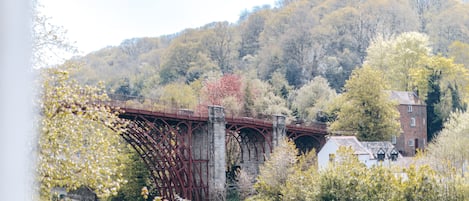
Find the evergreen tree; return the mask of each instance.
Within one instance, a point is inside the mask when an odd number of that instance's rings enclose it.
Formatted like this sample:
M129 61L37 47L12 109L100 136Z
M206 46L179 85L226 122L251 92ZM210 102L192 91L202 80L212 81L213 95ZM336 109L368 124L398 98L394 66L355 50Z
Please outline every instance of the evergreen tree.
M427 106L427 125L428 141L431 141L436 134L441 130L443 125L443 121L436 111L436 105L440 103L441 92L440 87L439 81L441 78L441 73L435 72L430 77L430 78L428 82L429 88L426 102L425 102Z
M451 95L452 107L452 111L466 111L467 107L467 104L462 101L460 95L461 97L461 93L458 89L458 87L457 85L453 86L449 85L448 88L450 91Z

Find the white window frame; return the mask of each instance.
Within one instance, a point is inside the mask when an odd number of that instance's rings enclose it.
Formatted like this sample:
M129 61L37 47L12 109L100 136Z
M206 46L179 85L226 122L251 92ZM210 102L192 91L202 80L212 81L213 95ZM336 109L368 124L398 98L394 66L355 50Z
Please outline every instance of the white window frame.
M410 121L410 125L411 127L415 127L416 125L416 121L415 117L411 117Z
M408 105L408 112L411 113L413 112L413 108L412 105Z
M408 141L408 146L413 147L415 146L414 141L413 139L412 139Z

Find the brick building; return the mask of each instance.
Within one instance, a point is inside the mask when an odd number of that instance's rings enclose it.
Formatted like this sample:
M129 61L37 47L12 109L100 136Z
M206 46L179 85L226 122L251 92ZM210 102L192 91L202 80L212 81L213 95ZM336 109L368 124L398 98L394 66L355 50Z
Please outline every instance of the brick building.
M392 142L395 146L398 151L404 156L414 156L417 149L424 149L427 144L426 109L426 105L422 102L414 92L398 91L390 91L390 95L391 99L398 101L399 104L398 109L400 114L401 132L400 137L393 137Z

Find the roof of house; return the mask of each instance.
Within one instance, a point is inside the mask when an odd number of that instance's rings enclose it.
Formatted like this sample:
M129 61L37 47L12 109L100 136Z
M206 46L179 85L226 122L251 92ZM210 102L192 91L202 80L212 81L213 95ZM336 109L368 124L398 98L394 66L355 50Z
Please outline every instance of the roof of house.
M355 151L354 154L361 155L366 155L371 154L357 139L355 136L331 136L328 141L328 143L330 142L334 143L338 146L340 147L341 146L350 147Z
M418 97L416 93L407 91L389 91L390 95L390 98L394 100L397 100L399 104L410 105L424 105L424 104Z
M361 144L367 149L371 152L374 158L377 158L377 152L381 149L385 152L386 156L390 156L391 155L391 151L395 148L393 144L391 142L387 141L362 141ZM399 153L399 158L403 158L402 157Z

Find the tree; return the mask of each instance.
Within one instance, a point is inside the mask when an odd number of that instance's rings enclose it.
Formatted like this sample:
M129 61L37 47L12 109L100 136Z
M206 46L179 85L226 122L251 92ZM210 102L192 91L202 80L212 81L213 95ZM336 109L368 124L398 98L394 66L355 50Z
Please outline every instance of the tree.
M297 161L297 157L296 156L298 152L293 142L288 140L285 138L280 141L278 146L276 146L269 160L266 161L260 168L260 173L257 179L257 182L254 187L258 194L247 200L282 200L282 189L285 185L288 178L293 172L293 167Z
M124 161L125 163L125 168L122 173L123 177L128 182L121 186L121 187L118 191L117 195L110 197L110 201L119 201L124 200L131 201L129 200L136 201L145 201L141 195L141 191L142 187L148 186L152 185L150 184L151 178L149 172L144 163L138 154L133 148L128 145L121 154L126 156Z
M244 91L243 112L246 117L252 117L254 112L254 99L253 94L251 88L251 82L250 84L249 80L245 86Z
M417 68L422 57L426 56L430 56L430 51L431 53L429 38L427 35L415 32L409 32L407 33L403 33L396 37L388 40L381 37L376 38L368 48L367 51L368 55L365 62L369 66L382 70L384 73L385 80L389 83L392 90L410 91L414 90L412 81L410 75L410 71L415 68Z
M316 22L315 18L309 10L308 1L301 0L293 2L273 15L266 17L264 28L259 40L260 45L259 54L260 61L259 65L260 73L260 77L264 79L270 79L272 73L280 70L285 73L285 76L291 85L298 87L305 83L310 78L312 73L316 73L309 55L311 51L312 39L309 31Z
M207 80L205 84L202 92L207 100L207 104L222 105L222 100L230 96L234 97L234 98L238 103L242 103L243 98L242 83L241 77L237 75L231 74L227 74L218 79L211 80Z
M468 99L469 89L469 70L458 64L454 64L453 59L449 59L441 56L433 56L431 57L422 57L419 62L420 64L418 67L411 69L409 73L413 84L418 91L421 99L425 101L427 105L427 118L428 122L427 127L428 134L429 139L432 139L434 135L441 130L444 122L448 117L451 112L458 110L465 110Z
M432 20L428 27L429 28L428 33L431 36L433 45L435 51L444 55L447 55L448 51L448 47L455 41L459 41L467 43L469 42L469 29L466 23L469 16L467 10L469 6L460 2L454 1L448 1L450 5L449 5L443 10L439 12L435 12L433 16L432 15Z
M293 107L298 109L300 117L304 119L316 121L318 120L322 121L321 119L322 112L325 112L328 107L329 103L333 101L336 96L335 90L331 89L327 80L321 77L316 77L312 80L306 84L297 91L295 99L293 103Z
M353 150L349 147L345 147L341 146L337 152L336 161L323 172L321 174L319 178L319 186L320 190L318 196L319 200L360 200L360 183L366 167L365 165L361 163L355 155L353 155Z
M253 79L255 80L250 81L253 88L251 89L253 93L254 97L254 108L255 114L258 118L262 118L268 116L279 114L284 115L289 119L291 112L287 106L286 100L279 95L276 95L273 87L266 82L262 81L258 79Z
M314 149L309 152L298 156L298 162L294 165L292 174L288 176L285 186L282 189L283 200L289 200L293 201L300 200L306 200L311 201L318 200L317 196L319 193L320 186L318 178L320 175L317 169L317 163L316 152Z
M436 170L446 173L451 173L459 175L463 177L467 176L465 168L469 162L469 148L466 143L469 143L469 125L465 122L469 122L469 112L463 112L457 111L450 116L449 120L445 123L444 128L427 147L425 155L434 166Z
M202 39L204 47L208 50L211 60L215 62L220 70L224 73L232 73L232 60L236 57L232 54L234 53L233 49L233 39L232 28L230 27L228 22L217 22L212 29L209 29L207 35Z
M430 167L426 165L418 168L412 165L408 168L404 169L408 180L404 180L400 186L401 194L398 200L430 200L437 201L443 198L439 196L444 192L439 188L438 178L434 171ZM450 199L444 198L445 201Z
M441 88L439 84L439 80L441 79L441 74L435 71L430 77L428 84L429 89L427 93L428 98L424 101L427 105L427 140L430 141L432 140L434 135L435 135L442 129L443 123L442 113L437 110L438 107L441 103Z
M454 57L454 61L457 63L462 64L467 68L469 69L469 43L465 43L458 41L454 41L449 47L449 56Z
M44 15L39 11L38 7L42 6L37 4L37 0L33 0L33 20L32 35L33 39L32 50L33 55L32 62L34 68L39 68L48 66L55 63L63 62L63 58L64 54L76 53L77 51L76 47L73 46L66 36L66 30L62 27L54 25L50 23L50 18Z
M450 116L448 121L445 122L444 128L433 140L428 146L423 156L419 159L429 164L445 181L443 195L449 200L464 200L469 198L469 177L467 177L467 165L469 162L469 152L467 144L469 141L469 137L467 134L469 131L469 125L466 123L469 119L469 113L467 112L456 111Z
M414 32L404 33L395 38L387 40L377 38L368 49L368 56L365 64L382 70L385 74L385 78L391 85L391 89L398 90L414 91L418 93L420 99L426 102L427 108L427 128L429 139L441 129L444 121L452 111L459 109L465 109L467 100L468 89L468 80L469 72L461 65L455 64L452 59L446 58L440 55L431 55L429 39L426 35Z
M416 1L410 1L411 6L414 11L417 15L418 16L419 24L418 31L424 33L430 32L429 31L428 24L432 22L434 17L440 13L443 11L441 10L445 10L458 2L455 0L420 0Z
M197 98L193 89L188 85L181 83L174 83L164 86L162 95L160 98L164 103L166 106L170 106L174 108L178 108L195 109L195 108L198 103Z
M285 99L287 99L289 95L289 93L292 91L293 87L288 84L288 82L283 74L277 71L271 74L273 75L269 81L270 84L273 88L275 95L279 96Z
M40 114L38 146L37 179L40 187L39 191L41 200L49 200L52 187L64 187L69 191L85 185L95 191L100 199L116 193L120 185L125 182L120 173L123 167L119 152L123 142L119 134L124 132L125 124L118 118L118 114L110 108L100 103L108 99L102 87L81 86L69 78L69 73L65 70L55 69L44 69L43 73L42 88L38 105ZM68 62L65 66L74 66Z
M200 30L188 29L181 33L180 36L174 39L164 53L160 75L162 83L165 84L175 81L180 81L188 83L197 79L204 73L210 71L216 71L221 69L216 62L226 62L226 45L228 45L225 38L222 37L224 33L222 28L220 28L221 40L214 42L217 46L213 45L211 50L206 47L204 43L205 41L205 35L212 34L211 30ZM219 57L221 58L218 61L212 60ZM212 58L211 52L214 54ZM219 55L215 53L221 53Z
M260 47L259 40L260 35L264 28L265 18L262 11L260 11L249 15L247 19L240 26L240 30L241 40L239 50L238 49L239 54L239 58L242 58L247 55L256 55Z
M389 140L392 135L398 135L400 129L399 118L399 114L397 110L397 103L391 101L388 94L384 92L387 86L380 71L365 65L364 67L354 70L349 80L347 80L345 87L345 91L339 99L342 103L337 114L337 118L330 126L332 130L339 131L348 131L354 133L361 140L372 141Z

